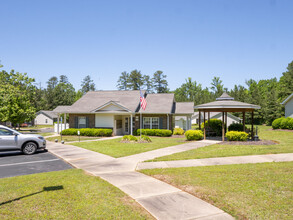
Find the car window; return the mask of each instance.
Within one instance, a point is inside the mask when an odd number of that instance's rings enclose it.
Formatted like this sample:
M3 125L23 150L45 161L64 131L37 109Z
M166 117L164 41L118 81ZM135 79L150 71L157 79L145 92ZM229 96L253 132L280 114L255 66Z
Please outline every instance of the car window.
M13 135L13 131L8 130L3 128L0 128L0 135L4 136L5 135Z

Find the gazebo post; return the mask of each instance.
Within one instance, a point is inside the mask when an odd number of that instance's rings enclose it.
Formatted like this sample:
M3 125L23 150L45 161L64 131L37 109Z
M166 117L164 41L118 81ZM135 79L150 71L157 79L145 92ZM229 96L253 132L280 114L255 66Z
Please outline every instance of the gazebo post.
M204 140L206 140L206 132L205 119L205 114L206 112L204 110Z
M224 110L222 113L222 141L226 140L225 139L224 128Z
M225 134L227 131L227 112L225 112Z
M243 113L243 130L245 133L245 110Z
M199 130L201 130L201 111L199 111Z
M252 122L251 133L251 137L253 141L254 139L254 111L252 111L252 120L251 118Z

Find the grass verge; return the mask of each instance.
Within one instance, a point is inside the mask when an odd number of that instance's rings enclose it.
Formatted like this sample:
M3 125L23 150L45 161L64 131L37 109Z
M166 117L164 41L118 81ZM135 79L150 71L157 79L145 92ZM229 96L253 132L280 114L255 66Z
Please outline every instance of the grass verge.
M0 179L0 219L151 219L152 217L132 199L126 195L121 191L100 178L87 175L81 170L72 169L72 170L61 171L15 177Z
M160 161L179 160L196 159L218 157L238 156L249 155L253 155L285 153L293 153L293 134L292 132L277 130L271 130L271 126L258 126L259 130L259 135L261 139L268 140L274 140L280 143L279 144L273 145L224 145L218 144L196 149L162 157L155 158L155 159L149 161Z
M140 171L171 184L200 198L231 214L239 219L293 219L293 180L292 176L293 162L280 162L278 163L270 163L254 164L236 165L214 166L205 167L183 168L157 169Z
M177 145L181 144L186 143L184 138L178 138L156 137L151 137L152 142L150 143L121 143L121 138L101 141L91 142L72 143L72 146L73 145L87 149L114 157L121 157L140 153L148 151L166 147Z

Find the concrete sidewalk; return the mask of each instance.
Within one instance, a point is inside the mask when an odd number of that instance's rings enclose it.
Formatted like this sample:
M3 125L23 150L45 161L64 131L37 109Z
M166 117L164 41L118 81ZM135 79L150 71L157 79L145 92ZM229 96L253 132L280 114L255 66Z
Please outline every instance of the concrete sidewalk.
M176 188L170 185L151 177L134 171L137 165L137 162L145 159L153 159L157 153L161 156L172 154L175 152L180 152L216 143L212 142L199 141L181 145L170 147L166 150L161 149L127 157L114 159L115 158L71 145L56 144L52 142L48 142L48 150L52 153L62 158L75 167L82 169L91 174L102 178L120 189L137 201L139 203L157 219L216 219L233 219L233 217L221 210L210 204Z
M255 163L274 162L284 162L293 161L293 153L287 153L283 154L258 155L241 156L227 157L210 158L200 159L194 159L184 160L170 161L148 162L139 163L136 169L139 170L143 169L166 168L173 168L186 167L209 166L218 165L241 164Z

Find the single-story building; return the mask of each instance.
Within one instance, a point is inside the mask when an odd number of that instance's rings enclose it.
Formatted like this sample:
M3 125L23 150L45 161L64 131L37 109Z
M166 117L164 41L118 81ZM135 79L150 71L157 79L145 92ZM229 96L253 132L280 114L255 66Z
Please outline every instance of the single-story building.
M34 120L34 125L53 125L57 120L58 116L55 112L51 111L41 110L40 111L36 113L36 118Z
M230 113L227 113L227 126L234 123L242 123L242 119L239 118ZM209 113L210 115L210 119L217 119L222 120L222 113L220 112L213 112L207 113L206 111L206 115L205 117L207 121L208 115ZM199 112L195 112L192 116L192 124L198 124L199 122ZM201 112L201 122L199 123L203 123L204 118L204 114L205 113Z
M175 98L173 93L148 94L144 91L142 91L147 103L146 109L142 110L140 103L140 90L135 90L133 91L90 91L72 105L59 107L53 110L57 114L69 114L69 128L112 128L115 135L133 134L133 131L140 128L161 129L168 129L172 130L175 126L175 116L184 116L188 118L187 128L191 129L191 117L194 112L194 106L193 102L176 102Z
M285 117L289 117L293 118L293 93L287 97L281 104L285 105Z

